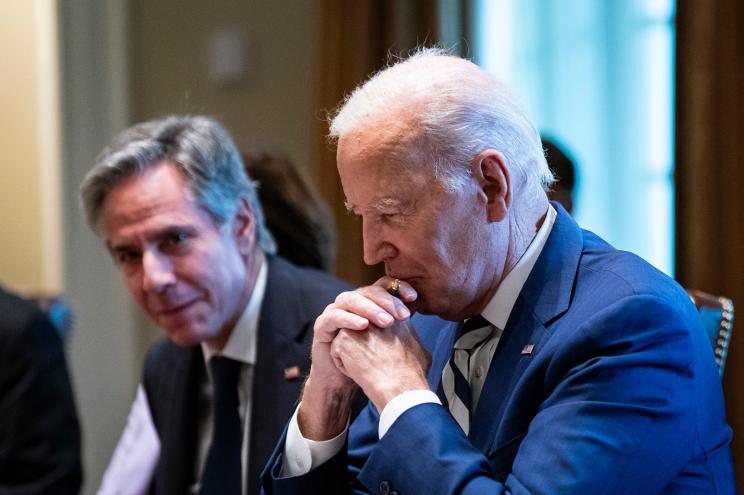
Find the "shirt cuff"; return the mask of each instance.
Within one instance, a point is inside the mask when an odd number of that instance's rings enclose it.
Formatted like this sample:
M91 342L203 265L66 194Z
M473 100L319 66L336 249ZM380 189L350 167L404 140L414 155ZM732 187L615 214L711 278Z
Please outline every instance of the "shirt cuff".
M430 390L414 390L401 393L388 402L380 414L378 429L378 434L380 439L384 436L399 416L409 409L420 404L431 403L442 404L438 396Z
M296 409L290 421L287 432L282 466L280 476L285 477L293 477L303 475L326 462L341 451L345 443L348 429L348 418L346 427L339 435L332 439L324 441L316 441L304 438L299 428L297 417L301 402Z

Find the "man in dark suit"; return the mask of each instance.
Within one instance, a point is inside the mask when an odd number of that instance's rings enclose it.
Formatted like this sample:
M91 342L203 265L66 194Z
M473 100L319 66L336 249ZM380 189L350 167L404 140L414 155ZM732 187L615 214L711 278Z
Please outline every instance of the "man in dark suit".
M258 475L298 398L302 376L307 372L313 319L345 285L320 271L298 268L276 256L272 235L266 230L253 182L246 176L240 156L227 132L216 121L203 117L170 117L138 124L120 134L103 150L82 185L81 195L90 227L102 236L134 299L170 338L150 350L146 359L143 378L127 425L100 488L99 493L192 493L249 494L258 492Z
M374 285L341 294L316 320L311 369L301 401L263 475L261 484L267 493L483 494L487 493L558 494L735 493L735 487L722 394L715 363L697 314L685 292L673 281L636 256L616 250L590 232L582 231L559 204L549 202L545 191L552 181L536 130L503 86L469 61L426 49L372 77L346 100L331 122L331 136L336 137L338 169L349 209L362 217L365 263L384 262L387 274ZM347 430L349 398L358 385L371 403Z
M80 430L61 338L49 320L35 304L0 289L0 494L78 494L82 480L80 452Z

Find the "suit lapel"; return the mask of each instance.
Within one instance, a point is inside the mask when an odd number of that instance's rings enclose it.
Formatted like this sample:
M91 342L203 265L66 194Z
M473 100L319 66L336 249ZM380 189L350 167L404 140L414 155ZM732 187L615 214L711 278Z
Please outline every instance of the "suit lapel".
M513 308L491 363L479 402L473 417L469 437L480 450L487 453L493 447L498 448L500 440L507 441L520 432L505 432L497 438L501 426L505 407L519 379L542 347L549 333L546 327L568 309L583 243L579 228L566 212L556 203L552 203L558 214L548 239ZM521 353L529 343L532 347L527 354Z
M545 328L535 317L531 311L525 311L527 304L520 295L511 314L517 316L507 324L494 354L477 408L473 416L469 437L475 446L485 453L492 444L503 416L504 408L517 380L530 363L537 352L545 332ZM529 355L521 353L528 344L534 345Z
M269 256L268 278L258 326L257 361L254 370L252 397L252 406L260 403L260 407L252 407L248 479L248 487L257 487L259 475L296 403L304 377L307 373L312 320L304 314L302 302L297 300L298 292L295 285L302 282L294 278L287 263Z

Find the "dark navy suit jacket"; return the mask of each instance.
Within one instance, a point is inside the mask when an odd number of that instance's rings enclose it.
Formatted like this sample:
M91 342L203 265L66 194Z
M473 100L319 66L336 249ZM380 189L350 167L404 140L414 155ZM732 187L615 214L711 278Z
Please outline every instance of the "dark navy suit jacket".
M276 440L296 406L304 377L309 369L310 345L312 341L312 329L315 318L341 291L349 289L346 284L322 272L297 267L277 257L269 257L267 284L259 320L257 348L257 362L254 368L251 410L251 424L247 484L249 494L258 493L259 475L274 446ZM196 460L199 408L209 406L199 402L199 391L202 377L206 372L201 346L182 348L167 339L150 350L146 360L143 382L153 419L161 444L161 453L149 493L160 494L187 493L188 487L193 481ZM283 370L300 367L299 375L286 379Z
M444 407L424 403L403 413L381 440L377 439L378 414L371 403L350 427L347 449L305 476L279 480L283 438L262 476L266 493L315 493L486 494L577 494L736 493L730 447L731 431L726 423L720 382L712 353L696 311L682 287L634 255L616 250L593 234L580 229L563 209L554 204L559 213L547 242L515 304L492 361L467 438ZM414 322L425 346L433 352L433 362L429 375L431 390L438 390L442 368L450 357L457 324L418 315ZM528 355L521 351L529 344L535 345Z
M35 304L0 289L0 495L13 494L19 495L44 494L66 495L79 493L82 482L80 428L62 341L59 334L47 317Z

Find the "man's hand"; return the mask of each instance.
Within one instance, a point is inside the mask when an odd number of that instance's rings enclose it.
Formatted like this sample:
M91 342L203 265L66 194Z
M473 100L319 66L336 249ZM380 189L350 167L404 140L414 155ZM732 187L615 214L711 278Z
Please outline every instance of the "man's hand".
M345 428L353 396L358 385L342 371L344 363L332 356L331 345L341 329L366 334L368 328L382 329L391 327L396 320L407 320L410 316L410 312L403 302L412 302L418 297L414 289L404 282L399 283L399 298L389 294L385 288L390 286L391 278L383 277L372 286L360 288L354 291L341 293L332 304L328 305L315 322L312 349L312 367L304 388L298 419L300 429L304 437L314 440L325 440L335 437Z
M431 363L431 356L422 346L409 320L396 322L392 327L382 329L371 325L365 333L351 330L341 330L333 341L331 353L336 362L340 362L339 369L361 387L380 412L391 399L406 391L428 389L427 373Z

